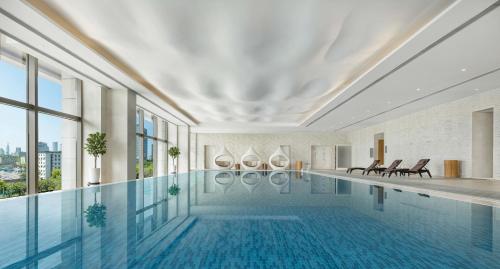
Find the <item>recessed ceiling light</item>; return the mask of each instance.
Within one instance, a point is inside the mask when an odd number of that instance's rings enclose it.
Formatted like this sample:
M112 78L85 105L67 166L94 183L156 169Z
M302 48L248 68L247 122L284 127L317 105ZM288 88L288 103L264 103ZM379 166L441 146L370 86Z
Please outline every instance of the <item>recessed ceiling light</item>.
M475 88L474 91L479 91L481 89Z
M461 70L462 72L466 72L468 70L466 68L462 68Z
M419 88L417 88L416 91L421 91L421 89Z

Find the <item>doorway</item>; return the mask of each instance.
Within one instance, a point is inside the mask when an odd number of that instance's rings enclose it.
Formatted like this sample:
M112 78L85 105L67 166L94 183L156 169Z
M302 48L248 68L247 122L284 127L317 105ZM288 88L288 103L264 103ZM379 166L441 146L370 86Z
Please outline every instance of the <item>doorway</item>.
M332 146L320 145L312 145L311 148L311 169L316 170L328 170L333 169L334 159L334 151Z
M492 108L474 112L472 114L472 176L476 178L493 178L493 123L494 117Z
M384 133L379 133L374 135L374 159L375 159L380 161L380 165L382 165L384 164L385 154L385 150Z

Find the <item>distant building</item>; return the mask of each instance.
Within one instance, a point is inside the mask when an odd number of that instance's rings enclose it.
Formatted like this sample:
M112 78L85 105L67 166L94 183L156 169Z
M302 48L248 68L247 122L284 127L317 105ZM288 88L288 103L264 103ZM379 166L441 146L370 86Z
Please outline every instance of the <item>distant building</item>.
M53 142L52 145L52 151L56 152L59 151L58 146L58 142Z
M38 170L39 178L42 179L50 178L50 177L54 168L61 168L61 153L60 151L54 152L47 151L43 152L41 150L38 154Z
M7 143L6 148L6 155L10 155L10 148L9 143Z
M6 155L5 154L5 152L3 148L0 148L0 156Z
M38 142L38 152L47 152L49 151L49 147L48 147L47 143L43 142Z
M15 154L15 156L21 156L21 148L20 147L16 147Z
M25 166L26 164L26 156L25 152L22 152L20 156L17 164L20 166Z
M5 156L0 156L0 164L5 165L11 165L16 163L17 161L17 157L15 156L7 155L3 155Z

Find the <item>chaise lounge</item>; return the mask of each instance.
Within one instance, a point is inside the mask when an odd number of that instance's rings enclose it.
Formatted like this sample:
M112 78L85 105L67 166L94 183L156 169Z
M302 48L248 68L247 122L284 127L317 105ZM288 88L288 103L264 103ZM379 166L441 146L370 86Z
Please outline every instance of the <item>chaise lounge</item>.
M363 175L367 172L371 171L379 165L380 161L378 160L374 160L372 164L368 167L354 167L348 168L346 172L350 174L355 170L363 170L362 176Z
M384 178L385 174L388 174L389 179L393 173L396 174L397 174L397 167L401 164L402 160L399 159L394 161L393 162L389 167L385 168L378 168L378 172L381 173L382 178L383 176Z
M400 172L400 175L407 175L416 174L418 173L422 178L422 173L427 173L431 179L432 177L430 171L426 168L424 167L429 163L430 159L422 159L417 162L417 163L413 168L409 169L396 169L396 171Z

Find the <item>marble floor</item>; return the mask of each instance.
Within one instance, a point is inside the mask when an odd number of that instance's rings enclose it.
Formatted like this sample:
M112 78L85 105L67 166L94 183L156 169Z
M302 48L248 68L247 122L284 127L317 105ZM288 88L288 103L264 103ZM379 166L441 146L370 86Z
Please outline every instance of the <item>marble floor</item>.
M370 184L379 185L390 188L397 188L403 190L414 192L423 193L440 197L447 198L488 205L500 207L500 180L477 179L469 178L451 178L435 177L431 179L427 177L421 178L418 176L405 177L393 176L390 178L385 177L383 178L377 175L363 176L360 172L356 171L348 175L345 171L325 170L313 170L312 173L360 182Z

